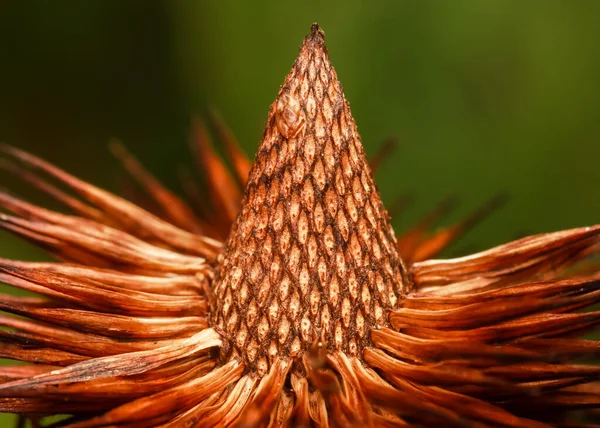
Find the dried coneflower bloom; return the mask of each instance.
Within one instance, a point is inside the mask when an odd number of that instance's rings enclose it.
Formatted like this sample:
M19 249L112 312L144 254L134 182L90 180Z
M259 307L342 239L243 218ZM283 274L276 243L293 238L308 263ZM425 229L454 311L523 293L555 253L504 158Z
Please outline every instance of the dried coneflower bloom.
M219 160L202 123L195 124L195 151L211 190L200 214L159 184L130 154L116 144L114 150L134 179L148 192L145 202L155 214L82 181L21 150L3 146L3 166L68 206L73 216L47 210L0 192L0 205L10 213L0 216L0 226L48 249L60 262L42 263L0 260L0 281L36 293L41 297L0 296L0 310L22 317L1 316L0 357L31 363L0 369L0 410L32 418L56 414L73 415L61 423L70 427L298 426L373 427L431 426L509 427L582 426L598 416L600 368L585 359L598 354L599 343L579 338L600 322L600 312L585 310L600 301L599 271L566 269L599 249L600 226L536 235L469 256L446 260L430 259L483 214L481 210L462 223L429 236L424 229L447 208L441 206L423 223L396 239L374 183L350 109L325 49L323 33L315 23L270 109L266 129L252 167L221 120L213 120L230 156L233 174ZM195 202L199 191L186 173L182 177Z

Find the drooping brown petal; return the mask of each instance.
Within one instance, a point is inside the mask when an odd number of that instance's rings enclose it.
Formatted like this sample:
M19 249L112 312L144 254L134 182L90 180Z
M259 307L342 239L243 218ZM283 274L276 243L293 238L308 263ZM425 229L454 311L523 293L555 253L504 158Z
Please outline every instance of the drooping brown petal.
M131 290L155 294L161 294L175 296L194 296L203 295L207 287L212 271L207 271L206 273L198 272L193 275L183 275L167 274L161 277L157 271L153 274L157 276L141 275L135 275L114 270L60 263L48 262L23 262L4 259L0 259L0 264L6 264L11 266L57 274L76 280L86 279L104 284Z
M237 427L259 427L267 424L273 411L280 401L280 396L284 382L291 365L291 361L278 358L276 358L268 374L262 378L251 400L246 407L244 411L240 416Z
M436 231L433 235L426 238L415 247L409 259L415 262L426 260L436 256L461 236L463 235L484 219L504 205L507 200L505 195L499 195L489 201L481 207L474 211L461 221L455 224Z
M495 364L501 365L516 362L533 360L539 358L539 353L516 345L494 346L479 342L473 343L460 339L425 339L408 335L388 328L372 331L372 340L377 347L405 361L411 361L423 365L430 363L436 364L451 359L459 359L470 360L481 359L496 360Z
M72 403L67 401L61 400L56 401L43 398L0 398L0 411L4 413L14 413L28 415L59 415L72 413L85 414L92 414L97 411L99 407L104 407L95 402L81 403ZM114 402L109 404L115 405Z
M102 415L88 420L72 424L70 428L87 428L120 425L137 426L134 424L141 424L141 426L157 426L171 419L176 415L184 412L213 394L220 392L231 383L239 380L244 369L243 365L233 359L228 363L211 371L202 377L196 378L172 388L129 402Z
M83 277L75 277L35 268L26 264L0 259L0 278L6 283L22 289L42 294L83 308L105 312L136 316L165 316L204 315L206 310L206 302L203 297L198 295L186 296L159 294L127 289L122 287L107 284Z
M51 348L41 347L37 347L30 343L26 343L20 344L16 343L12 343L4 338L0 342L0 358L4 358L18 361L59 366L65 366L86 360L88 357L72 353Z
M226 124L220 114L214 110L211 110L211 119L217 133L220 141L224 142L227 152L232 163L236 174L236 178L241 188L245 188L252 164L240 146L238 141L231 130Z
M100 335L78 332L63 326L58 327L46 324L9 317L0 316L0 326L9 328L11 331L0 329L0 342L6 341L42 347L48 347L88 357L101 357L135 351L152 349L158 345L164 345L167 341L157 341L153 342L141 341L124 342Z
M346 426L372 426L374 422L372 418L373 415L369 408L369 404L360 386L357 376L352 367L351 360L343 353L339 352L335 352L327 356L328 363L341 375L343 397L341 400L340 411L333 415L333 420L336 421L336 418L343 417L347 419ZM342 425L344 421L338 421L338 424Z
M290 375L290 381L295 397L295 403L290 419L291 424L297 426L308 426L311 420L309 396L308 386L308 382L305 377L301 377L293 373Z
M5 169L26 182L27 182L42 192L50 196L72 210L76 214L83 217L98 221L105 224L112 224L111 219L99 210L88 205L74 197L67 194L39 177L30 171L6 160L0 158L0 168Z
M545 297L532 295L537 290L534 283L528 290L525 285L512 287L515 294L502 297L492 291L487 293L478 293L479 300L472 299L472 303L445 309L434 309L431 305L426 309L416 309L403 307L393 311L390 315L390 320L392 324L409 326L414 325L444 329L464 329L480 326L501 324L503 321L534 313L558 313L592 305L600 301L600 274L596 277L588 280L546 282L547 288L555 290L561 288L564 294ZM412 305L409 297L407 305ZM426 302L427 298L421 299Z
M178 273L188 273L201 272L207 269L206 259L200 257L185 255L147 243L124 232L87 220L70 218L57 214L59 220L55 223L48 223L44 221L32 220L5 215L0 215L0 227L14 232L29 231L33 233L29 238L42 237L40 240L46 245L53 246L51 241L44 239L46 237L73 247L78 248L116 264L128 264L139 269Z
M464 395L435 386L431 386L417 385L395 376L389 377L397 387L412 395L415 399L433 403L456 413L456 415L461 417L462 426L472 426L487 427L491 426L508 427L533 428L550 428L547 424L514 415L499 407L474 397Z
M69 401L75 404L93 403L97 405L96 412L106 411L117 406L127 400L132 400L166 390L196 378L204 376L214 369L215 363L206 358L200 357L186 363L178 362L162 369L158 369L138 375L109 377L60 385L55 388L49 388L43 392L46 400Z
M205 125L197 120L193 122L193 147L197 162L209 185L209 192L213 206L218 214L215 220L219 221L220 227L224 228L226 234L228 232L239 211L242 197L238 187L230 173L225 166L214 150L211 140Z
M597 273L587 277L578 277L571 279L561 279L519 283L500 288L483 290L476 290L453 295L443 295L435 289L430 292L418 292L411 294L409 299L404 301L403 307L425 310L437 310L463 307L473 304L503 300L507 302L513 300L517 302L525 298L538 299L569 296L592 293L598 290L600 277Z
M246 375L237 381L231 388L228 394L222 394L218 393L214 394L215 400L207 399L195 407L175 418L171 421L161 426L161 428L176 428L182 426L194 426L194 424L208 426L231 426L238 417L250 398L256 386L257 380L254 376ZM219 402L216 401L217 395L222 397Z
M41 392L47 389L55 390L62 384L69 384L116 376L130 376L146 372L165 365L176 360L185 358L221 344L221 340L218 334L212 329L206 329L186 339L175 339L171 344L146 351L130 352L122 352L117 355L91 359L30 378L6 383L0 385L0 397L32 397L39 396Z
M477 340L488 343L500 343L530 337L550 337L578 333L593 326L597 326L600 322L600 312L589 312L587 313L565 314L551 314L531 315L497 325L481 327L468 330L442 330L413 326L397 326L404 332L417 337L437 339L445 337L452 339Z
M149 317L145 318L111 314L68 308L40 308L30 304L10 302L7 298L0 295L0 310L18 315L26 316L32 319L55 325L60 325L67 319L71 329L83 332L118 338L149 339L165 339L191 333L196 333L208 326L204 317Z
M565 411L596 409L600 407L600 396L597 391L590 393L586 392L554 391L538 396L533 396L526 400L518 399L506 401L506 406L510 411L523 414L533 414L545 421L551 426L562 426L569 427L586 426L577 424L568 420L563 416ZM588 427L598 427L597 423L588 425Z
M446 388L451 388L456 385L466 384L498 389L509 386L506 382L500 378L487 375L479 370L464 367L459 371L451 367L437 366L433 365L423 366L406 363L389 356L381 350L368 348L364 352L365 359L371 367L379 369L384 373L426 385L433 384Z
M410 261L417 247L425 240L430 229L442 217L446 215L456 207L456 198L447 198L437 206L416 225L397 237L398 243L398 248L400 253L405 260Z
M150 236L175 248L194 254L202 255L212 260L216 257L216 253L220 247L219 243L201 236L192 234L163 221L132 204L122 199L92 185L84 182L54 166L30 154L10 146L1 145L0 150L22 162L29 167L36 168L59 181L76 192L82 197L102 210L130 232Z
M441 424L441 426L456 427L464 427L467 421L463 421L460 414L453 410L437 405L434 401L424 400L406 391L395 388L383 379L371 369L365 368L362 362L352 358L351 362L363 392L370 402L372 406L388 410L391 415L395 415L408 422L409 427L411 422L415 422L419 425L424 426L435 426L435 424Z
M561 267L566 263L572 264L583 256L589 255L588 249L597 250L600 239L600 226L594 226L531 236L496 247L489 250L460 258L445 260L430 260L413 264L412 270L416 286L430 294L450 295L496 284L501 284L526 276L530 277L538 273Z
M124 167L128 172L142 187L150 197L152 197L162 210L167 220L174 225L184 230L196 233L201 232L202 228L192 209L181 199L172 192L164 187L151 173L147 171L139 161L119 142L113 141L110 147L112 152L121 162Z
M27 366L4 366L0 367L0 384L5 383L12 381L36 376L49 372L56 369L56 366L46 365L29 365Z

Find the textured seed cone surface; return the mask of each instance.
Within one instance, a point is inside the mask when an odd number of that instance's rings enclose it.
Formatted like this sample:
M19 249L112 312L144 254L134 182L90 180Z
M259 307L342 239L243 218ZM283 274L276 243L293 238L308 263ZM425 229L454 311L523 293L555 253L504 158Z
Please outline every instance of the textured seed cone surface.
M597 382L600 369L592 363L600 348L597 341L582 339L600 323L600 313L589 308L600 301L600 268L588 258L598 252L600 225L532 236L465 257L443 260L433 258L502 202L497 197L459 223L428 232L452 205L446 200L413 228L395 236L371 175L384 154L367 161L357 129L325 48L323 32L314 23L269 112L267 126L253 165L239 148L234 136L218 116L211 117L212 129L224 145L232 167L230 172L212 146L209 129L201 122L194 123L194 153L209 192L202 194L190 172L181 175L188 203L165 188L121 145L111 147L130 177L129 202L76 178L46 162L16 148L2 145L2 167L63 204L70 214L47 210L0 191L0 226L46 249L58 261L42 263L0 259L0 281L36 294L36 298L0 295L0 357L27 364L0 367L0 411L20 414L20 421L74 427L212 427L216 426L447 427L590 427L599 421L600 394ZM71 415L59 422L44 422L47 415Z
M270 109L267 127L250 174L241 211L234 225L223 261L218 268L213 301L213 320L232 344L232 353L225 358L242 358L248 366L264 374L274 358L295 358L318 342L330 351L339 350L348 355L358 355L370 342L370 328L388 326L387 313L405 293L396 240L371 175L350 109L326 51L323 32L315 25L301 48L299 56Z

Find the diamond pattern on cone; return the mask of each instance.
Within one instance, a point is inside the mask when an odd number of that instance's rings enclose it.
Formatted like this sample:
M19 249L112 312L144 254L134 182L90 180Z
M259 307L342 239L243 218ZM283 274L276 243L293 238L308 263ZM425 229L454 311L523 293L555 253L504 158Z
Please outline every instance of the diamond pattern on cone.
M251 170L241 211L235 223L215 281L212 320L233 346L223 357L239 356L254 370L264 374L275 357L298 356L318 341L328 348L356 356L369 342L369 330L387 325L386 311L395 307L406 291L394 233L372 177L356 126L324 44L324 34L315 23L301 47L299 55L270 109L266 129Z

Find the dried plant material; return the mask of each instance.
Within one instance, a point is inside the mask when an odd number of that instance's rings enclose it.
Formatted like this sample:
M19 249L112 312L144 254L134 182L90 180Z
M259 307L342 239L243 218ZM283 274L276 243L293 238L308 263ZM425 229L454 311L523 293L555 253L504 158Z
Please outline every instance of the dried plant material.
M120 145L113 148L127 170L155 202L156 214L82 181L28 153L4 145L2 166L62 203L74 214L55 213L0 191L0 226L48 250L59 262L36 263L0 259L0 280L14 287L36 293L37 297L0 296L0 356L30 364L0 369L0 411L17 413L36 422L45 415L68 414L73 416L59 424L73 428L108 427L318 426L329 427L514 427L585 426L578 421L598 419L600 369L584 358L599 355L600 343L577 337L600 324L600 313L589 309L600 302L600 272L591 264L579 271L568 268L600 249L600 225L528 237L469 256L446 260L429 260L499 204L497 198L459 223L429 235L429 229L452 205L448 200L411 230L396 238L377 190L351 112L324 45L324 34L315 23L268 114L267 126L252 167L223 121L214 115L215 132L226 145L234 171L233 175L216 154L206 128L198 121L193 131L197 159L209 186L209 195L200 213L165 188ZM191 175L182 180L197 204L203 202ZM377 168L382 156L376 156L371 164Z
M201 223L197 218L192 209L176 195L167 189L131 155L123 145L116 141L112 141L110 147L112 152L122 163L124 167L129 173L146 191L149 196L157 203L167 219L174 225L183 229L195 232L202 232L202 227Z
M393 232L372 178L347 102L327 56L321 31L315 30L308 37L269 114L267 129L258 150L257 159L250 173L242 209L233 227L223 261L218 268L214 289L215 297L212 308L213 323L221 329L233 345L224 359L239 358L262 375L276 359L294 357L311 346L315 339L322 338L328 348L341 350L355 357L370 343L368 333L372 327L387 325L385 315L407 290L402 278L401 265Z
M439 229L433 234L423 239L415 245L415 247L409 252L410 256L410 261L416 262L429 259L438 255L450 244L455 241L462 235L475 226L489 215L498 209L506 203L507 199L505 195L498 195L476 210L471 213L461 221L450 226Z
M221 218L222 227L226 229L236 217L240 207L240 203L241 195L233 178L214 150L208 131L205 126L201 121L194 121L194 135L193 146L197 161L198 166L205 174L209 187L209 191L213 207L217 210L217 217Z
M245 188L248 176L252 167L252 163L243 151L233 134L219 114L215 111L211 111L211 116L212 122L220 139L224 143L235 172L237 180L241 187Z

